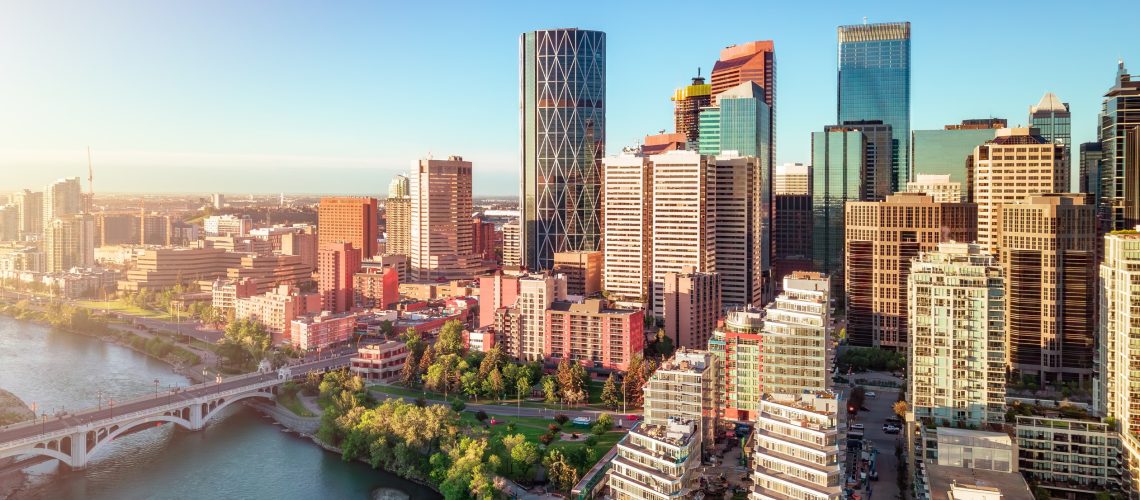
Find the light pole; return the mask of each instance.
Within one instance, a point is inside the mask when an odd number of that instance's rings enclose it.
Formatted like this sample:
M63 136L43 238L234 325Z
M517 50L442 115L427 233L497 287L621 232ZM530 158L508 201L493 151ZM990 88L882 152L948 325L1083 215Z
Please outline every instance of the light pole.
M98 409L101 410L102 408L102 400L103 394L102 390L98 390L97 392L98 404Z
M114 400L110 398L109 402L110 412L110 417L114 419L114 412L113 414L114 408Z
M47 415L46 412L41 412L41 434L45 434L46 432L46 419Z
M155 398L158 399L159 393L159 381L156 377L154 380L155 388Z

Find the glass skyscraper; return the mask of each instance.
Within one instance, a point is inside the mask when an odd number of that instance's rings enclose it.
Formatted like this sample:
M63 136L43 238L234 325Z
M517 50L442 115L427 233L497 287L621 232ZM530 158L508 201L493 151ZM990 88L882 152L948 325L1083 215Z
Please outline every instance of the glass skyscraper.
M866 136L859 130L833 125L822 132L815 132L812 136L812 162L813 258L817 271L832 275L832 284L838 284L837 289L841 289L843 282L845 231L845 202L859 200L862 185L860 176L864 169L865 155L867 144Z
M1038 128L1042 137L1048 140L1065 146L1065 171L1066 187L1069 187L1071 179L1071 116L1068 103L1063 103L1053 92L1047 92L1041 99L1038 104L1029 108L1029 123L1031 127Z
M1100 230L1104 232L1131 229L1140 223L1140 186L1136 179L1140 176L1140 118L1140 80L1134 80L1120 61L1114 85L1105 95L1099 119L1098 136L1101 147L1102 162L1100 172L1100 206L1098 212L1101 221Z
M838 123L872 120L880 120L891 127L893 132L892 163L892 192L898 191L911 177L909 164L910 109L910 22L842 26L838 28L838 90L837 109Z
M961 183L964 201L970 194L966 192L968 184L967 159L977 147L994 138L996 129L984 128L977 129L963 128L954 128L939 130L912 130L912 153L911 157L914 175L949 175L951 182Z
M753 156L761 159L761 166L768 166L771 161L770 155L771 149L769 128L770 120L770 108L763 99L763 89L753 81L748 81L720 94L717 106L702 108L699 120L700 127L699 152L703 155L718 155L725 151L736 151L741 156Z
M551 269L555 252L598 251L600 243L600 221L601 163L605 149L605 32L569 28L527 32L520 36L521 216L521 256L523 265L534 270Z

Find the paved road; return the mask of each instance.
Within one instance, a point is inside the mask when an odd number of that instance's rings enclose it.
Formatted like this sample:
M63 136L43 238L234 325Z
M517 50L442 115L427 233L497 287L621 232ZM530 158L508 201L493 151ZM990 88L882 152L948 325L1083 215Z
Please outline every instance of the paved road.
M865 427L865 446L869 444L878 450L876 470L880 480L870 482L871 494L867 496L865 488L859 491L863 498L878 500L896 500L898 496L897 472L898 460L895 455L896 446L903 446L902 434L886 434L881 428L886 419L894 414L892 407L898 396L897 392L884 389L870 389L878 397L866 399L864 405L871 411L859 413L850 423L863 423Z
M146 396L119 404L108 404L106 408L85 410L78 413L59 416L40 417L35 421L6 427L0 431L0 444L73 427L86 423L114 417L115 413L121 415L181 401L185 401L227 390L239 388L258 382L271 380L277 377L276 372L246 375L224 379L219 383L204 383L173 392L165 389L154 396ZM293 376L314 370L321 371L333 366L342 366L348 363L348 356L341 356L299 364L293 367Z

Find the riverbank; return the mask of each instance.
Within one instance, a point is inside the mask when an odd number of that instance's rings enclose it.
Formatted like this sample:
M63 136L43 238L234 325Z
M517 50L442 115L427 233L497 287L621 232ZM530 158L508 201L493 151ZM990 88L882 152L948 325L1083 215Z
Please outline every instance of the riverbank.
M42 311L12 310L15 305L10 303L5 303L4 307L0 307L0 314L18 321L28 322L60 330L68 333L101 340L106 343L118 345L170 366L173 372L183 376L195 383L204 383L207 379L197 367L203 365L187 366L179 359L171 356L161 356L139 347L124 339L121 335L130 335L135 337L147 339L156 337L119 328L113 324L106 324L107 328L121 332L121 334L110 334L102 335L77 329L54 325L44 317ZM204 358L205 353L187 345L171 344L176 347L196 356L200 359Z
M25 402L10 392L0 389L0 427L28 420L34 419L35 415ZM26 475L20 471L9 474L0 473L0 498L7 498L13 495L23 487L26 482ZM6 466L12 459L1 459L0 467Z

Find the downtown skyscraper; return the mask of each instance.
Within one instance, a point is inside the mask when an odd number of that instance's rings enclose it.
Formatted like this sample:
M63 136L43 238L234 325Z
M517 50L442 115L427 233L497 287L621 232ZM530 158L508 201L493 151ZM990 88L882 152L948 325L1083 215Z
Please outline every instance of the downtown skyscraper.
M1100 206L1098 211L1101 232L1131 229L1140 223L1140 188L1136 182L1140 174L1140 80L1134 80L1120 61L1114 85L1105 95L1099 119L1098 136L1101 148L1100 189Z
M606 92L605 49L606 36L603 32L569 28L527 32L520 36L521 215L521 256L523 265L534 270L550 269L556 252L595 251L599 249L601 225L601 163L605 149L605 96Z
M909 159L910 117L910 22L899 22L842 26L838 27L838 88L837 111L838 123L879 120L892 128L892 181L891 192L896 192L910 178Z

